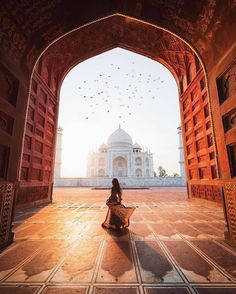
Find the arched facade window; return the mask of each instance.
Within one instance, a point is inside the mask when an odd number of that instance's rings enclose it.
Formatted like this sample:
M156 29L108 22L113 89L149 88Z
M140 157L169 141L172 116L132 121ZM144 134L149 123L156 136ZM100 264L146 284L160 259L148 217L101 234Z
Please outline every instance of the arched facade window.
M127 161L124 157L118 156L120 157L116 157L113 161L113 176L116 177L126 177L128 173L127 170Z
M137 166L141 166L142 164L142 159L140 157L136 157L138 158L135 158L135 165Z
M105 176L105 172L104 169L99 169L98 174L99 177L104 177Z
M142 171L139 167L137 170L136 168L135 174L137 177L142 176Z
M145 160L146 166L149 166L149 159L147 157Z
M146 169L146 176L150 176L150 174L149 169Z

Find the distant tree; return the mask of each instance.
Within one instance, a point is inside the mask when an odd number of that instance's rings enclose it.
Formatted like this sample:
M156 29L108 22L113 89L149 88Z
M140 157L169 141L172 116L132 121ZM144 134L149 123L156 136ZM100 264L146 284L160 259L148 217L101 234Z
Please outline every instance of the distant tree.
M161 166L159 166L158 169L158 176L161 177L166 177L167 175L166 170Z
M174 177L178 177L181 176L177 173L173 173L172 177L173 176Z

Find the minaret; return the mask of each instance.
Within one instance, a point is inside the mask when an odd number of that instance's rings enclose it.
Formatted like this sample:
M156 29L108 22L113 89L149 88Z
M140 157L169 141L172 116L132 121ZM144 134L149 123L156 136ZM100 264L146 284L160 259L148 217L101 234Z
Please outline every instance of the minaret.
M57 132L57 137L56 150L55 161L54 174L54 178L61 178L61 174L62 156L62 143L63 129L60 127L58 127Z
M183 148L182 133L181 126L180 126L176 129L178 130L179 140L179 148L178 146L179 152L179 159L180 169L180 173L181 177L184 177L185 179L185 168L184 159Z

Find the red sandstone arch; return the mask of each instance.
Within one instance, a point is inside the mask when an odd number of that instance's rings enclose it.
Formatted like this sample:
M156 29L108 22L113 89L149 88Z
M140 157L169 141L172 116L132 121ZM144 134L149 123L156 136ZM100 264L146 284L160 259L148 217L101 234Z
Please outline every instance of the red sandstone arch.
M50 201L50 187L52 179L53 151L60 82L68 69L73 66L73 60L77 62L117 46L142 54L159 61L166 65L173 64L169 68L175 76L181 90L181 76L183 81L180 100L181 108L186 107L182 113L182 124L187 130L184 135L185 153L190 156L187 168L190 172L188 182L192 196L208 198L219 198L223 187L226 197L226 210L231 240L236 242L235 217L231 208L236 204L233 198L235 169L230 168L230 157L234 156L234 148L236 140L234 128L227 123L235 113L234 95L230 92L227 97L220 92L220 88L235 69L236 44L235 39L235 6L231 3L211 7L211 0L201 3L197 1L188 8L187 1L171 4L160 1L110 1L108 5L97 0L93 5L93 14L90 1L84 2L69 0L63 5L70 7L68 19L64 18L60 1L30 3L29 5L23 1L17 1L17 5L12 1L3 1L0 9L2 33L0 37L0 51L4 54L0 56L0 73L9 83L9 87L4 98L13 106L3 105L5 113L2 118L7 122L4 130L8 137L2 136L4 144L0 145L4 160L0 163L2 179L10 182L11 191L9 195L13 195L13 185L17 185L19 166L19 157L26 105L26 95L30 72L41 53L47 48L37 64L32 81L22 159L20 188L18 192L18 205L43 202ZM74 55L62 56L67 58L67 64L62 64L60 57L60 48L56 49L57 43L51 44L59 37L94 20L91 26L84 26L81 31L85 31L80 53L74 51ZM159 29L149 24L156 24L182 37L198 51L204 62L209 83L210 96L208 101L205 76L202 68L197 69L199 64L193 50L178 38L168 38L168 34L160 35L159 49L164 48L160 53L154 43L156 39L150 31ZM206 153L201 153L202 146L214 143L210 121L209 101L212 103L214 125L219 153L214 153L214 146L207 146ZM202 118L194 115L199 111L193 106L200 107L201 115L209 117L204 121L205 129L203 143L198 128L193 127L193 136L190 128ZM96 27L93 50L87 50L88 36L92 36ZM110 15L107 19L115 18L108 25L96 21L100 16ZM211 166L216 166L216 157L220 162L220 174L215 173L215 167L211 171ZM196 86L200 94L195 95L197 100L191 101L191 94ZM54 60L50 54L50 50L54 47L58 55ZM146 41L144 47L136 44L142 39L136 38L139 31L139 37ZM207 179L204 168L207 161L211 161L207 169ZM191 108L190 125L187 112ZM216 87L215 79L219 80L219 88ZM32 7L30 17L26 12ZM125 15L136 17L140 20L133 19ZM70 53L62 47L64 53ZM44 17L39 18L38 12ZM188 78L193 81L188 83ZM194 104L200 102L199 106Z
M61 82L68 71L78 63L90 57L115 47L121 47L149 57L165 65L172 73L177 81L180 97L180 105L182 121L182 127L184 135L184 141L187 175L189 186L193 197L197 196L198 188L196 184L191 186L191 180L198 181L202 179L210 181L217 177L217 165L216 165L213 134L205 76L201 63L191 47L180 38L167 31L153 25L121 15L112 15L75 30L56 41L42 54L36 65L32 78L32 83L26 129L24 149L21 171L21 186L18 198L18 205L28 201L24 199L30 190L32 194L36 184L40 184L42 192L41 198L48 198L49 188L52 181L54 145L56 125L59 101L59 93ZM221 201L220 194L217 187L211 185L208 199L213 201L213 194L218 193L215 201ZM203 155L199 155L198 151L205 148ZM198 141L196 132L202 134ZM206 161L211 155L211 162ZM206 141L209 136L210 144ZM35 148L30 148L32 143ZM192 111L186 110L190 107ZM194 130L196 125L200 126ZM38 187L37 196L39 191Z
M200 180L209 181L207 199L221 202L220 192L217 186L212 185L212 179L218 178L215 154L213 133L205 75L200 61L191 47L179 37L161 28L133 18L115 14L82 27L67 34L50 45L40 57L33 71L24 147L22 159L20 188L16 204L21 205L28 202L27 196L37 190L37 198L31 197L31 200L49 200L51 185L53 179L54 143L59 101L59 93L62 80L70 69L83 60L115 47L121 47L149 57L165 65L172 73L178 84L180 99L180 107L184 137L184 145L188 185L192 196L198 198Z

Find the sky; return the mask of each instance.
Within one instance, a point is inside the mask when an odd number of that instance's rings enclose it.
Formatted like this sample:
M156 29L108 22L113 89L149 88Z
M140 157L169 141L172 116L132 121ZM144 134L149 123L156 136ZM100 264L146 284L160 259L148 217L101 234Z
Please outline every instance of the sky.
M144 150L149 149L153 154L155 172L160 164L166 170L168 175L175 173L180 173L179 168L178 138L177 129L180 123L180 116L177 85L175 80L169 70L159 63L143 56L120 48L116 48L96 56L78 64L68 73L63 82L60 94L59 121L58 125L63 128L62 159L62 177L86 177L87 159L89 153L97 150L102 143L106 143L109 135L120 126L133 138L133 142L138 142Z

